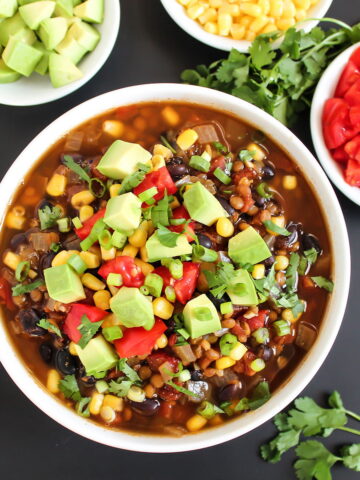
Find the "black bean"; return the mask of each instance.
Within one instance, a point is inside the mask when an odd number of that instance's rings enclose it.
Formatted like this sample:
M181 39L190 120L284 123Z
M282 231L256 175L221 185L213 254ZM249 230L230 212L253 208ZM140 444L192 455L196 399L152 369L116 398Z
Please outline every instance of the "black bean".
M56 254L54 252L50 252L44 254L40 257L38 271L41 277L44 278L44 276L43 271L46 269L51 267L51 265L52 261Z
M232 384L226 385L220 389L217 396L220 403L225 402L230 402L234 400L240 396L241 384L239 383L234 383L236 384Z
M155 398L150 398L152 399L146 399L142 402L140 402L128 401L129 404L133 411L138 414L143 416L147 416L147 417L155 415L160 407L160 402L159 400Z
M210 238L205 234L200 233L197 235L198 239L198 240L201 246L211 249L212 247L212 242Z
M167 165L168 170L173 180L177 180L181 178L189 173L189 168L183 163L181 164L171 165Z
M226 199L218 195L215 195L215 196L224 209L230 216L234 214L235 212L235 210L229 203Z
M266 198L262 197L261 196L257 194L253 194L253 198L255 199L255 203L257 207L262 208L265 206L268 200Z
M55 354L54 360L55 366L58 371L64 375L71 375L75 373L76 371L76 367L75 358L71 355L67 349L61 349L63 350L58 350Z
M321 253L322 249L317 238L313 235L312 234L304 233L302 237L302 244L303 250L309 250L313 248L319 253Z
M275 244L275 248L280 249L285 249L291 246L295 243L296 243L299 237L298 226L298 224L290 223L286 228L290 233L290 235L286 236L278 236L276 239Z
M51 364L53 359L54 349L51 344L47 343L44 343L40 345L39 350L41 356L45 363L50 364Z
M10 241L10 247L12 250L16 250L21 244L25 244L29 242L28 241L26 235L23 233L18 233L13 236Z
M274 264L275 260L274 256L270 256L272 257L267 258L264 262L265 267L268 268L269 268Z
M201 381L203 377L201 370L193 370L191 373L191 380L194 381Z
M24 331L28 334L32 336L37 336L46 335L47 331L37 325L41 319L45 317L45 315L42 315L40 312L33 308L28 309L20 310L19 315L20 322Z
M264 180L273 178L275 175L275 167L269 163L265 165L262 170L262 177Z
M270 360L274 353L272 348L266 345L259 345L256 351L256 355L266 361Z
M79 383L85 388L89 388L94 386L97 380L96 379L94 376L88 376L84 375L86 376L81 376L79 379Z

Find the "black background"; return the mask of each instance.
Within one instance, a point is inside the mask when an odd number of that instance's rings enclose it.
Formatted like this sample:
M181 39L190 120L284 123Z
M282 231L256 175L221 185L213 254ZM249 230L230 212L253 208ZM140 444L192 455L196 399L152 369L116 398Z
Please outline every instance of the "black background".
M0 479L17 480L21 478L63 480L84 479L91 480L116 478L130 480L203 480L243 479L247 480L272 479L281 480L295 478L291 464L293 459L292 454L287 454L281 463L272 466L259 459L258 446L274 434L274 428L270 422L243 437L219 446L190 453L156 455L127 452L103 446L82 438L60 426L35 407L17 388L0 365ZM201 44L185 33L169 18L158 0L121 0L122 14L120 33L113 53L103 68L91 81L78 91L61 100L43 106L19 108L0 106L0 170L1 176L33 137L62 113L93 96L124 86L155 82L178 82L180 72L199 63L208 63L224 56L224 53ZM348 306L341 331L330 354L315 378L303 392L321 401L330 390L337 389L343 394L347 408L359 411L359 369L360 355L358 322L360 271L360 223L358 219L358 207L337 192L348 226L352 250L352 284ZM360 20L359 0L335 0L327 15L353 23ZM357 441L349 434L340 432L325 441L333 449L342 444ZM308 118L306 114L298 130L305 144L312 148L308 125ZM344 480L355 479L357 473L335 466L333 478Z

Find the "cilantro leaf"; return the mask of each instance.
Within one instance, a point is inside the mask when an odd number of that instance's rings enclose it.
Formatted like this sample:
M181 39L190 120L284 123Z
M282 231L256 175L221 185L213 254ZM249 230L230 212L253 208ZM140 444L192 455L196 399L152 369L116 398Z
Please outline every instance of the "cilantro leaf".
M276 463L281 460L281 456L290 449L298 444L300 438L301 430L289 429L280 433L272 440L267 444L260 446L260 452L263 459L271 463Z
M96 322L91 322L87 316L84 314L81 318L81 322L79 326L77 327L80 332L82 336L78 343L79 347L83 349L84 349L97 332L103 322L103 320Z
M125 397L129 391L131 386L134 384L131 380L126 380L122 378L120 378L116 380L111 380L110 384L109 385L109 392L114 394L120 397Z
M267 402L270 399L271 395L268 382L262 380L255 388L251 396L242 398L237 404L234 409L236 412L240 411L249 410L253 410L257 409Z
M298 274L297 273L300 260L300 258L299 254L295 253L291 253L289 265L286 271L286 287L288 292L291 293L295 292L297 289Z
M323 445L319 441L310 440L301 443L297 448L296 452L299 458L295 463L295 469L298 480L311 480L314 478L317 480L331 480L331 476L330 469L337 461L341 460L339 457L335 456Z
M315 277L311 277L311 278L318 287L322 288L331 293L333 291L334 285L332 281L321 276L313 276Z
M63 379L59 381L59 387L60 391L64 394L65 397L71 399L75 401L80 401L82 397L81 396L78 384L75 375L67 375Z
M41 230L44 230L53 227L58 219L61 218L62 214L60 207L46 205L43 209L39 209L38 212Z
M284 228L280 227L270 220L267 220L263 222L263 223L267 229L272 231L273 232L283 236L289 236L290 234L290 232Z
M91 178L85 170L77 163L76 163L70 155L64 155L63 163L83 180L88 183L91 181Z
M199 395L198 394L187 389L177 384L171 380L168 380L166 383L176 390L188 396L195 397L199 397Z
M29 284L18 284L13 287L12 288L12 296L17 296L22 295L26 293L28 293L34 290L45 283L43 281L42 279L39 279Z
M270 65L276 55L276 53L272 47L271 43L268 41L269 37L259 35L256 38L249 49L249 53L251 58L252 63L256 69L261 70L265 66Z
M137 382L141 383L141 380L136 371L129 366L125 358L122 358L118 363L118 368L130 381L134 383Z
M304 251L304 255L310 264L312 264L316 263L318 257L318 253L316 249L315 248L311 248L311 249Z
M342 459L343 463L347 468L360 472L360 444L354 444L352 445L344 446L341 450Z
M177 241L181 234L170 231L169 229L164 226L158 223L157 228L157 236L161 244L167 247L171 248L176 246L177 245Z
M233 278L235 271L234 267L231 263L221 262L217 265L217 272L212 272L208 270L203 270L208 283L210 290L213 296L219 299L224 295L230 283Z
M336 409L344 410L344 405L339 392L335 391L329 396L328 401L329 405L333 408L338 408Z
M121 184L121 187L119 191L119 195L125 193L129 192L133 190L133 188L137 187L144 179L146 175L150 170L150 166L145 164L140 163L138 165L137 164L138 170L132 174L129 175L124 178Z
M36 324L40 327L44 329L50 331L48 332L54 333L61 338L62 338L62 335L60 330L58 326L53 324L49 320L45 319L42 319Z

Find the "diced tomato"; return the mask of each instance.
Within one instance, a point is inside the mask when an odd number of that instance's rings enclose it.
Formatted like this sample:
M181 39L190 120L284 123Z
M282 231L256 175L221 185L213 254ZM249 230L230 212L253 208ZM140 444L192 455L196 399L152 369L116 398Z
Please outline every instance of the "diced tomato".
M145 355L150 354L158 338L166 331L167 327L163 321L157 318L153 327L151 330L146 330L142 327L130 328L126 329L122 338L114 342L115 347L120 358L127 358L138 355Z
M171 195L177 192L177 188L170 175L168 169L164 166L158 170L148 173L145 177L142 183L135 187L133 191L136 196L143 192L151 188L156 187L159 192L153 197L157 201L163 198L166 190L167 194Z
M189 214L184 206L181 206L173 210L173 218L176 219L183 219L187 220L191 218L190 217ZM187 238L189 242L195 241L194 240L195 231L194 233L195 224L194 222L190 222L186 227L185 229ZM168 227L172 232L181 233L184 229L184 225L173 225Z
M221 170L225 170L226 166L226 161L224 156L219 156L211 161L210 169L210 173L212 173L216 168L220 168Z
M242 360L243 360L244 364L244 371L245 375L250 376L256 375L254 374L256 373L250 366L251 362L257 358L255 354L249 351L247 351Z
M267 310L260 310L257 316L255 316L249 319L244 318L244 319L248 324L252 332L260 328L264 328L265 322L268 312Z
M11 288L9 283L6 279L2 278L0 278L0 304L5 305L10 311L14 310L15 306L13 302L12 297Z
M360 130L360 105L355 105L357 106L352 106L349 111L349 116L350 122L354 127L358 127Z
M350 159L349 159L346 170L345 171L345 177L346 181L349 185L354 186L360 187L360 165L356 160Z
M341 146L331 151L332 157L338 162L342 163L346 163L348 160L348 154L345 152L344 145Z
M104 263L98 271L99 275L106 280L110 273L121 274L123 283L123 286L130 287L139 287L143 285L145 277L140 268L135 263L133 258L129 256L119 256L114 259L108 261Z
M325 142L329 149L334 149L340 146L353 137L358 132L350 125L349 113L350 107L343 99L335 98L331 98L326 101L323 113L323 130Z
M165 384L164 386L159 389L157 393L161 399L167 402L171 401L175 401L179 399L182 393L178 391L171 386L172 385Z
M359 106L360 104L360 79L359 79L355 82L354 82L344 95L344 99L350 107L351 106Z
M349 89L356 81L360 79L360 64L356 65L350 58L350 60L344 69L336 89L335 93L335 97L343 97Z
M72 305L71 309L66 318L63 328L64 333L73 341L76 343L78 343L82 336L78 328L81 323L81 320L84 315L92 322L97 322L101 320L108 315L108 312L96 307L83 304L76 303Z
M171 366L174 372L176 372L178 367L179 360L172 356L164 352L157 352L150 354L146 359L152 371L158 372L161 365L166 362Z
M355 161L360 162L360 135L355 136L355 137L345 144L344 149L344 150L350 159L357 160ZM360 163L359 166L360 168Z
M183 276L181 279L177 280L171 277L169 270L165 267L158 267L152 272L157 274L163 278L164 284L163 288L170 285L174 287L177 300L184 305L188 300L190 300L195 290L199 274L200 265L196 263L188 262L184 262L183 267Z
M89 236L90 233L93 227L97 221L104 217L106 208L100 210L87 220L84 222L82 227L75 230L76 235L82 240Z
M350 58L350 61L355 64L358 69L360 70L360 48L357 48L352 54Z

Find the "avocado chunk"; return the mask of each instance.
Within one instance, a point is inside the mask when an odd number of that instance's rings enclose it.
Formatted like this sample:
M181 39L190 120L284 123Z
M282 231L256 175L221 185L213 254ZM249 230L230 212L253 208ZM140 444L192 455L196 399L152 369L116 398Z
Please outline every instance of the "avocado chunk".
M221 325L218 313L214 305L208 297L204 294L203 294L189 301L186 305L183 311L185 328L190 334L191 338L197 338L204 335L213 333L221 329Z
M156 231L146 242L146 250L149 262L154 262L160 260L164 258L169 258L184 255L190 254L192 252L192 248L185 235L181 235L177 238L177 242L175 247L167 247L161 243L158 236Z
M139 226L141 219L141 201L131 192L111 198L108 201L104 218L104 222L109 226L115 230L126 234L130 234Z
M81 46L69 32L68 32L63 40L59 43L55 49L58 53L68 58L72 63L76 65L84 56L87 52L87 50Z
M37 38L34 32L30 29L26 27L15 34L10 38L12 38L16 40L18 40L29 45L33 45L36 41Z
M10 37L16 34L20 31L25 29L26 25L19 13L15 13L17 14L12 17L4 20L0 23L0 45L6 46L8 42Z
M41 22L46 19L51 17L55 9L55 1L37 1L20 7L19 12L22 18L28 27L33 30L37 30Z
M102 23L104 16L104 0L87 0L74 8L74 15L88 22L93 23Z
M17 0L0 0L0 18L4 18L11 17L14 15L17 10L18 6Z
M45 281L49 296L54 300L61 302L66 304L82 300L86 298L84 291L83 286L79 277L75 272L68 264L52 267L44 270Z
M104 372L112 368L116 365L118 358L112 346L106 341L102 335L98 335L90 340L83 350L79 345L74 345L81 362L84 365L87 375L92 375L97 373Z
M73 82L82 78L83 74L76 66L73 62L66 57L62 55L51 53L49 57L49 72L51 81L53 86L57 88L61 87Z
M55 17L53 18L48 18L42 21L38 30L38 34L45 46L49 50L53 50L64 38L66 34L68 28L67 19L60 17Z
M139 144L126 142L121 140L115 140L101 159L97 167L100 173L112 179L122 179L138 170L138 164L150 164L151 158L151 154L141 146Z
M72 0L56 0L55 15L65 17L70 19L73 15L73 4Z
M100 35L99 31L92 26L81 21L75 22L70 26L69 32L77 41L80 45L88 51L93 51L96 47L100 40Z
M228 288L226 291L234 305L240 305L244 306L257 305L259 302L255 287L251 277L248 271L244 269L236 270L234 276L229 283Z
M11 69L6 65L2 59L0 59L0 84L2 84L14 82L18 80L21 76L20 74Z
M249 264L253 265L262 261L270 257L271 253L266 243L253 227L248 227L247 229L239 233L230 239L228 245L228 253L230 258L236 263L244 265Z
M205 225L210 226L216 222L219 218L228 216L228 214L221 205L214 195L209 192L200 182L197 182L186 191L183 197L184 199L184 204L191 218Z
M147 297L142 294L138 288L128 287L123 287L110 299L110 307L113 312L119 321L127 328L142 327L147 330L151 330L155 322L152 304Z
M43 55L40 61L36 66L35 71L41 75L45 75L48 71L49 61L49 57L52 51L48 51L41 42L37 41L33 46L35 48L40 51Z
M72 0L73 7L74 7L80 4L81 2L81 0Z
M16 39L15 37L11 37L4 51L2 56L3 60L8 67L17 72L27 77L31 75L42 56L41 52L35 48L21 41Z

